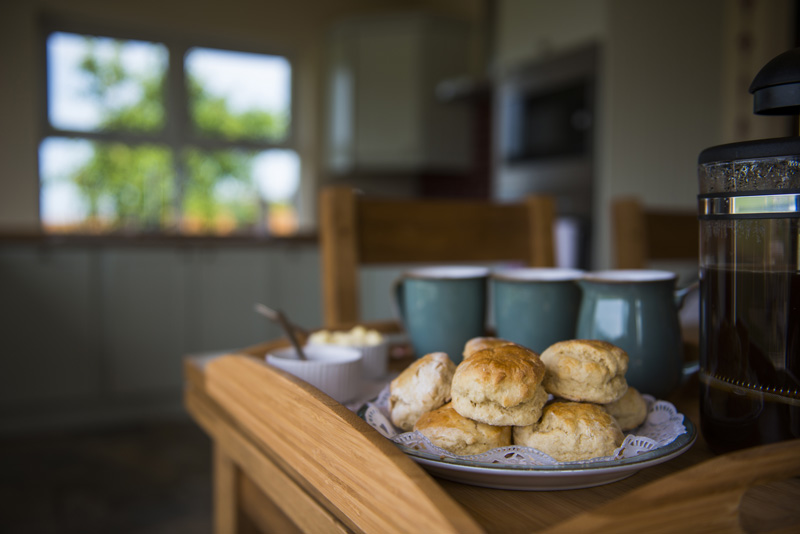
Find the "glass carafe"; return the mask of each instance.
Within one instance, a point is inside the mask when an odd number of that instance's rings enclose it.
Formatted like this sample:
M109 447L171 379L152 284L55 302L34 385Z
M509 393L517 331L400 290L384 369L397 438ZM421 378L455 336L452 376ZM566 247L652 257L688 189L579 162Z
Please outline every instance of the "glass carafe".
M713 450L720 452L800 437L800 137L791 137L718 146L703 151L699 157L700 259L701 312L700 383L701 426L704 437Z

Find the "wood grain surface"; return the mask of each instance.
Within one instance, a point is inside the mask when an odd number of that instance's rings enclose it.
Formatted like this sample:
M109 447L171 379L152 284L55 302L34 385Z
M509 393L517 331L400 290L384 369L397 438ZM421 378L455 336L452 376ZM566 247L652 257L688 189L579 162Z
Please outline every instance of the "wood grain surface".
M715 456L700 436L695 445L679 457L641 471L621 481L592 488L556 491L515 491L484 488L432 478L391 443L346 408L305 383L263 363L263 354L271 347L287 344L279 340L243 350L241 355L186 359L186 405L193 417L213 439L223 463L217 490L220 532L244 531L256 524L262 532L281 531L281 525L290 524L308 532L554 532L800 532L800 440ZM698 425L697 378L691 378L667 400ZM239 517L231 511L231 502L238 502ZM235 485L229 481L230 472L239 478Z
M321 500L348 528L369 532L411 532L424 527L433 532L481 532L480 527L419 467L348 409L298 379L247 356L231 355L222 357L208 364L206 371L206 383L209 396L221 406L259 448L280 459L279 465L291 473L289 477L315 500ZM254 480L272 478L274 474L256 472L261 463L258 458L249 458L242 467ZM309 531L331 531L331 524L324 528L316 522ZM315 506L303 505L304 514Z

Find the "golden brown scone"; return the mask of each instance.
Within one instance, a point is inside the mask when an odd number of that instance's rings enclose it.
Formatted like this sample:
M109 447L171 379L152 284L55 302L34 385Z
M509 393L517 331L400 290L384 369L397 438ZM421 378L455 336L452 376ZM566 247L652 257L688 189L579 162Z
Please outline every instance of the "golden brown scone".
M569 340L553 344L542 353L541 358L547 369L544 386L548 393L567 400L605 404L613 402L622 397L627 389L626 375L628 364L628 356L625 351L608 342L597 340Z
M547 394L542 386L545 370L545 366L535 352L515 344L511 344L483 349L458 365L454 374L451 391L454 409L462 416L488 424L498 426L531 424L539 419L542 407L547 399Z
M446 353L440 352L428 354L412 363L397 377L390 384L389 408L392 421L396 426L406 431L411 431L418 418L424 413L438 408L450 400L451 381L455 370L455 365Z
M463 352L463 359L465 360L478 351L488 348L505 345L514 344L513 342L499 338L493 337L474 337L466 342Z
M624 431L631 430L641 425L645 420L647 416L647 407L646 402L638 390L629 386L625 394L618 400L613 403L605 404L604 407L617 421L620 427Z
M556 401L545 406L541 421L529 426L518 426L513 429L513 444L535 448L562 462L583 460L612 455L615 449L621 445L624 438L623 434L616 421L605 409L597 404Z
M512 430L510 426L494 426L475 421L464 417L454 410L450 402L441 407L422 415L414 426L414 430L419 431L437 446L459 455L470 455L483 453L492 449L511 445L511 436Z

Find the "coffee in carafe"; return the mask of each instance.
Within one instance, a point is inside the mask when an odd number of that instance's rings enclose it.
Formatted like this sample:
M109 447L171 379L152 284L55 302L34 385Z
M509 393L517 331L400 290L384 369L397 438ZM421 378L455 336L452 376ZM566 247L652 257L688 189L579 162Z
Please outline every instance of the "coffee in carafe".
M699 156L700 266L701 307L700 388L701 430L712 450L721 452L800 437L800 136L721 145L704 150ZM756 98L755 110L759 113L797 113L800 108L800 48L779 56L763 68L750 87Z

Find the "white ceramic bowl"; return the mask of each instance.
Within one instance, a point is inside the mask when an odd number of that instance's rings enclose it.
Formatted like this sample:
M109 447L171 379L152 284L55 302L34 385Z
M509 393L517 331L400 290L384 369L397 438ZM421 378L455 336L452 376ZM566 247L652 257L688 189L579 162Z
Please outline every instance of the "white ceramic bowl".
M354 348L328 345L307 345L302 349L308 360L298 360L296 351L292 348L277 349L266 355L267 363L298 377L319 389L339 402L343 403L352 400L360 394L362 387L362 352Z
M318 346L336 346L353 348L359 350L362 354L362 359L364 378L368 380L376 380L384 377L388 373L389 343L379 332L362 325L358 325L349 330L339 330L329 331L324 329L313 333L309 336L307 344Z
M362 363L364 378L372 380L384 377L388 373L389 344L385 341L376 345L355 347L362 352Z
M309 343L308 347L346 347L361 352L361 364L363 368L363 378L367 380L376 380L385 376L389 371L389 343L384 341L375 345L336 345L325 343Z
M369 380L375 380L384 377L388 372L389 348L388 342L384 341L375 345L339 345L311 343L307 346L335 347L345 347L360 351L362 355L363 378Z

